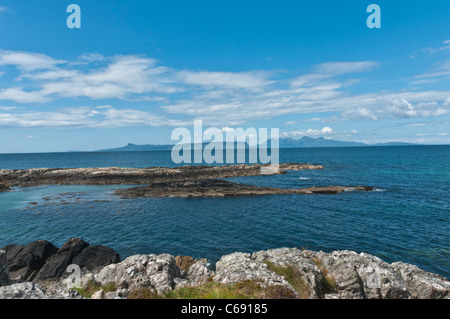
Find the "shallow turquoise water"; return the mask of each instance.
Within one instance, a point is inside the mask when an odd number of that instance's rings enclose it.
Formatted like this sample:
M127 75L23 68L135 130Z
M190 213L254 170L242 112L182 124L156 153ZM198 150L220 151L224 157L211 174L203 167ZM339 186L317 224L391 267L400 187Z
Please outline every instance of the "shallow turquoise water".
M290 149L280 150L281 162L305 162L324 165L326 170L289 172L285 175L236 178L231 180L252 184L291 188L332 185L368 185L378 188L375 192L350 192L334 195L279 195L256 197L177 199L143 199L123 200L112 195L117 186L44 186L0 194L0 247L10 243L24 244L43 238L61 246L69 237L80 237L93 244L101 244L114 248L124 257L138 253L164 253L188 255L216 260L223 254L239 251L251 252L257 250L281 247L301 247L319 250L349 249L374 254L389 262L402 261L415 264L424 269L449 277L450 273L450 146L409 146L405 147L385 147ZM169 152L133 152L129 153L76 153L17 155L0 155L0 168L125 166L129 167L172 166Z

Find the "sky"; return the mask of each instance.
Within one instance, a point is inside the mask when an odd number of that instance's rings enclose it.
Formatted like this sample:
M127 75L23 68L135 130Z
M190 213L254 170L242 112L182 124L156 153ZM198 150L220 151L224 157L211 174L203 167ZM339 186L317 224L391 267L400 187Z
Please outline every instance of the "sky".
M304 136L370 143L395 141L428 144L450 144L450 1L331 0L313 1L236 1L159 1L123 0L101 1L75 0L0 0L0 153L85 151L123 146L127 144L169 144L173 130L178 127L192 128L194 120L202 120L204 127L215 127L225 131L230 128L279 128L281 137L300 138ZM374 3L381 7L381 29L370 29L367 25L367 6ZM77 4L81 9L81 29L67 28L67 6Z

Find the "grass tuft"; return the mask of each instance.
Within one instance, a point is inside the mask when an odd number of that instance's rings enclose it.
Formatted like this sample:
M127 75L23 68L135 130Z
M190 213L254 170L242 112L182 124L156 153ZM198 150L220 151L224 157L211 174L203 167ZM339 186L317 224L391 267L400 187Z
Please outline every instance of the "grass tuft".
M323 265L320 259L319 258L315 258L311 260L316 264L319 269L321 273L323 278L322 283L322 296L329 293L336 292L338 287L335 279L328 271Z
M102 290L106 293L109 292L113 292L117 290L115 283L111 283L103 286L97 283L90 281L89 281L85 287L79 288L72 288L79 293L79 295L85 298L91 298L94 293L98 291Z
M193 287L184 287L169 292L163 295L159 295L149 288L145 288L134 291L129 295L128 299L291 299L296 298L296 295L288 288L281 286L275 286L263 287L259 281L246 280L245 281L230 285L218 283L211 281L199 286Z
M309 288L303 277L301 272L300 272L299 268L293 265L283 266L278 266L273 263L269 261L265 261L265 263L268 267L268 269L285 278L288 283L292 286L299 295L301 299L309 299Z

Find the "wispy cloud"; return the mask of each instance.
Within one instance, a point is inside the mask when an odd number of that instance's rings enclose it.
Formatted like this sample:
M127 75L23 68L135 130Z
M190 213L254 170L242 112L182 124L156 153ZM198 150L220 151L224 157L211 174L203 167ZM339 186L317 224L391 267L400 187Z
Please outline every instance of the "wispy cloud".
M252 88L260 88L274 82L267 79L269 72L256 71L252 72L240 72L236 73L232 72L216 72L202 71L198 72L190 71L181 71L176 74L180 82L191 85L197 85L207 87L234 88L241 88L245 89Z
M291 85L294 87L309 85L315 85L318 81L322 81L325 79L329 79L336 76L347 74L351 74L369 71L373 69L379 65L379 64L373 61L359 61L357 62L333 62L320 64L315 66L312 73L298 77L291 82Z
M284 132L279 135L282 137L286 137L295 138L307 136L310 137L322 137L326 138L341 137L349 137L357 134L359 133L355 130L347 131L336 131L334 130L330 127L324 127L321 129L314 129L300 130L296 130L288 132Z
M14 51L0 50L0 66L14 66L23 71L33 71L38 70L53 69L59 64L66 63L62 60L56 60L46 55L42 54L26 52Z
M188 122L198 118L210 125L225 126L244 124L254 121L286 115L331 112L335 113L331 122L338 120L377 120L387 118L419 118L435 117L450 114L450 90L422 90L374 91L367 93L354 93L348 89L358 83L347 79L363 72L370 72L382 64L372 61L338 62L323 63L312 67L311 72L293 77L280 79L277 73L261 71L231 72L180 70L161 65L158 60L144 56L132 55L106 57L99 54L86 54L73 61L62 60L38 53L6 51L0 52L0 70L8 72L11 67L19 70L20 74L9 86L0 89L0 100L12 101L37 108L39 103L51 102L56 104L59 99L79 99L103 100L105 104L114 104L115 108L94 109L85 107L73 108L68 112L56 111L40 112L29 108L14 110L0 109L0 126L15 125L20 127L89 126L112 127L146 125L179 125L179 117ZM134 107L134 102L150 102L153 108ZM446 71L450 66L446 62L434 67ZM311 119L327 122L323 116Z
M43 112L22 108L13 113L9 110L0 113L0 128L63 128L86 127L96 127L98 128L136 126L152 126L156 127L168 122L166 119L148 112L141 111L130 109L116 109L110 106L99 106L97 107L85 107L63 108L53 111L49 111ZM173 123L173 125L185 124L187 123Z
M435 56L433 55L445 54L450 53L450 39L446 40L444 40L440 46L432 47L428 47L417 51L413 53L410 57L412 58L416 58L422 55Z

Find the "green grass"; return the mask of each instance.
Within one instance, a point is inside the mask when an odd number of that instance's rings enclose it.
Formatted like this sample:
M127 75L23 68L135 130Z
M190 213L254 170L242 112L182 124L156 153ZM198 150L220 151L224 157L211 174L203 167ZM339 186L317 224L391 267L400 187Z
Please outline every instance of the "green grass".
M322 296L325 294L335 292L337 291L337 284L335 278L330 274L329 274L327 270L323 265L320 259L316 258L311 260L316 264L319 269L321 273L323 278L322 283Z
M302 275L298 267L293 265L283 266L285 267L275 265L275 264L269 261L265 261L265 263L268 267L268 269L285 278L288 283L292 286L299 295L301 299L309 299L309 288Z
M142 288L131 292L129 296L128 295L128 299L164 299L160 296L155 292L149 288Z
M292 291L282 286L276 286L262 287L260 282L249 280L247 280L242 282L230 285L223 284L210 281L203 285L192 287L186 287L177 289L169 292L163 295L159 295L149 288L145 288L134 291L129 295L128 299L292 299L296 297Z
M72 288L79 293L79 295L85 298L91 298L94 293L98 291L102 290L106 293L109 292L113 292L117 290L115 283L111 283L107 285L102 285L89 281L85 287L81 288Z

